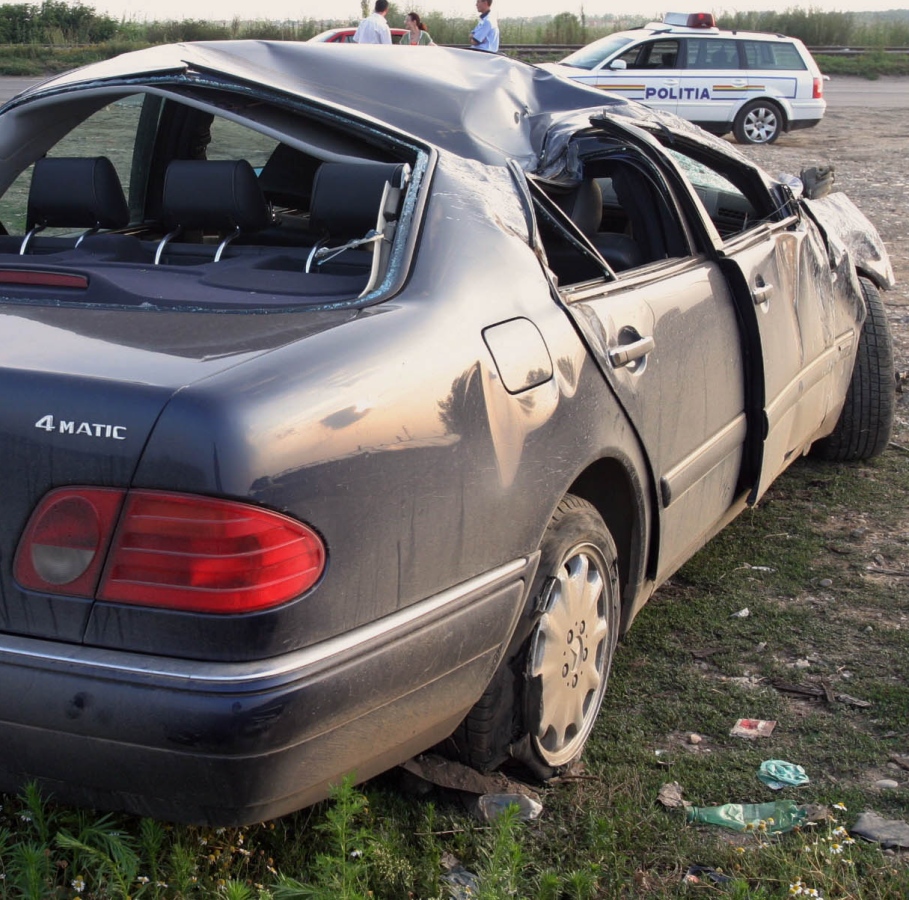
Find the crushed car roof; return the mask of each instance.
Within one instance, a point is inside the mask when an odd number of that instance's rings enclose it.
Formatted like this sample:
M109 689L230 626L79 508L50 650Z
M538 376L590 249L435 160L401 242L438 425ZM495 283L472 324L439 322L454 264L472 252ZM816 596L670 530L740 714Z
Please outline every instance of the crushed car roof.
M274 90L348 110L459 155L499 164L510 157L526 163L538 155L549 127L560 112L585 109L611 112L641 120L652 119L654 115L643 107L501 56L462 49L434 47L419 53L406 53L394 46L342 47L316 43L253 41L220 41L175 44L149 48L81 68L44 82L9 102L12 107L33 97L108 83L188 81L195 84L234 82Z

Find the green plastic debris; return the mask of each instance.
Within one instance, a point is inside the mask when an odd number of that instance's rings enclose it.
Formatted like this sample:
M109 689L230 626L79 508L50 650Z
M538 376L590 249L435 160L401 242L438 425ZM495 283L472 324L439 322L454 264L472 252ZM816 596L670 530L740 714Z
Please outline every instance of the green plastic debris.
M685 814L687 822L715 825L739 832L750 831L765 833L782 833L787 832L800 825L807 819L808 813L807 809L798 807L793 800L782 800L774 802L759 804L727 804L716 807L690 807Z
M789 786L799 786L809 783L809 779L802 766L779 760L767 760L761 764L758 774L758 778L773 790L779 790Z

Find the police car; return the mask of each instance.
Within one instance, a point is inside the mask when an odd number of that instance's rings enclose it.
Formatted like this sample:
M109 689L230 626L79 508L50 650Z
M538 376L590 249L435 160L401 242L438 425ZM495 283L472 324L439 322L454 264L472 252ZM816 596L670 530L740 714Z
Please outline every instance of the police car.
M817 125L824 114L823 75L801 40L781 35L719 30L713 15L668 13L661 22L607 36L584 47L555 64L542 65L552 72L678 115L720 135L732 132L740 143L754 144L773 143L782 132Z

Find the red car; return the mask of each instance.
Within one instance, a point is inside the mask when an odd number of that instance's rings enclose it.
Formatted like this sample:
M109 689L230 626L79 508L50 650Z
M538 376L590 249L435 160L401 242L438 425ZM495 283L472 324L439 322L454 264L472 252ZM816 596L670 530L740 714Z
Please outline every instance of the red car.
M307 40L311 42L353 43L353 36L357 30L355 25L350 27L331 29L320 33ZM407 34L407 30L403 28L390 28L393 40L396 44L403 35Z

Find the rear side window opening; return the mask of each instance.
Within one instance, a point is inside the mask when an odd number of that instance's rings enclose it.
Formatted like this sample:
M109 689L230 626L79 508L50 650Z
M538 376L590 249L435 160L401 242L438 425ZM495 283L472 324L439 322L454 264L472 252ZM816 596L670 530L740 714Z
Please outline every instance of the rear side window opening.
M90 287L64 297L64 302L128 305L145 302L149 293L164 305L238 306L355 301L376 296L391 285L392 249L414 206L403 201L427 163L421 149L324 115L309 118L292 109L223 90L177 88L111 96L111 90L64 103L65 112L82 110L83 115L17 172L0 173L7 187L0 198L0 266L91 269ZM23 119L38 130L36 144L54 110L34 108ZM59 185L74 185L74 190L58 190Z

